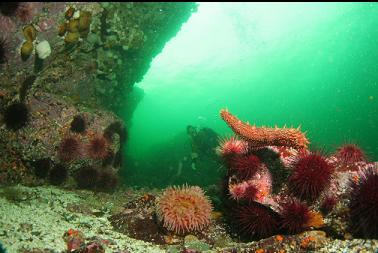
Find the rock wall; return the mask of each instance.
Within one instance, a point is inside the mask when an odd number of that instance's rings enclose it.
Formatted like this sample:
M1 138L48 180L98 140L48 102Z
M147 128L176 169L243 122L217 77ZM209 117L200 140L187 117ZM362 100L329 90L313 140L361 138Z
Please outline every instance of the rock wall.
M135 102L127 100L135 83L141 81L148 69L152 60L163 48L166 42L178 32L181 26L190 16L197 6L193 3L62 3L0 3L0 10L0 103L1 123L0 134L0 185L18 182L29 183L41 182L35 175L45 162L47 167L46 178L51 178L51 170L58 165L64 166L69 176L74 176L82 167L90 167L99 170L104 166L107 170L115 173L120 166L122 144L126 135L126 127L116 115L119 108L126 106L135 107ZM79 133L72 130L73 120L78 117L83 123L86 129ZM65 141L73 137L80 145L64 148ZM97 137L106 137L102 147L96 140ZM64 152L72 152L72 159L64 159ZM93 153L98 151L97 156Z

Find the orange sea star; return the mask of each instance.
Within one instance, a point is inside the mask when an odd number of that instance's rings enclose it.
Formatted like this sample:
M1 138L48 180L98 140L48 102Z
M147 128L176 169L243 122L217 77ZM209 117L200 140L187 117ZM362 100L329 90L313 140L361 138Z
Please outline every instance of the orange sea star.
M298 149L307 149L309 142L304 133L301 132L299 127L297 128L277 128L259 127L253 126L240 120L235 116L231 114L228 110L222 109L220 113L221 117L228 125L233 131L236 134L248 142L251 147L276 146L283 146L292 147Z

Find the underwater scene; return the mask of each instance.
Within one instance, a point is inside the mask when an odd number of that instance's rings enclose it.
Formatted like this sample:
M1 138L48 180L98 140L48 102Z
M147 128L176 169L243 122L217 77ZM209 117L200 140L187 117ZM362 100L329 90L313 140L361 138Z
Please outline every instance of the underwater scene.
M279 253L302 252L378 253L378 3L209 3L197 2L0 2L0 253Z

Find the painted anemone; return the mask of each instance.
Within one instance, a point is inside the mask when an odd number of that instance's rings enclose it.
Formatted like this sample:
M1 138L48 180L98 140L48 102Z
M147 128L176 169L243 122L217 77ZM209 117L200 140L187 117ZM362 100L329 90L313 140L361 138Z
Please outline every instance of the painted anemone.
M158 218L163 224L165 228L178 234L183 234L196 231L201 231L210 224L210 220L212 209L212 205L200 187L196 186L184 186L180 187L167 187L157 201L157 214Z

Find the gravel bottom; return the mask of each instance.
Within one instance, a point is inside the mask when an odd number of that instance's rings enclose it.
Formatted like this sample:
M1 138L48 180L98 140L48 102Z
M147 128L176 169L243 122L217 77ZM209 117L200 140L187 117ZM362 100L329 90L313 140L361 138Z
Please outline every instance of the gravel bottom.
M378 253L378 240L368 240L358 239L355 239L351 240L333 240L328 243L317 252L332 253Z
M13 198L8 194L4 193L5 188L0 188L0 241L7 250L8 253L24 253L33 249L49 249L49 252L66 252L66 246L62 237L65 232L70 229L76 229L84 233L87 238L97 236L112 242L107 246L106 253L130 252L131 253L162 253L164 252L175 253L181 252L178 248L173 246L169 246L165 249L155 245L138 240L133 239L123 234L114 231L108 219L111 213L105 211L99 216L77 212L71 212L69 206L84 204L86 196L94 193L71 191L50 186L28 187L18 186L13 188L22 193L21 195L13 194ZM343 240L328 239L312 252L343 253L378 253L378 240L365 240L361 239ZM244 245L235 243L235 247L240 249L240 252L255 252L257 242ZM293 244L288 242L284 247L285 253L292 252L306 252L293 246ZM233 252L235 251L224 249L214 249L205 252ZM109 203L105 203L101 203L101 206L105 206ZM102 198L96 198L101 202Z
M105 214L101 217L97 217L93 215L86 215L70 212L66 209L68 204L80 203L83 200L76 193L50 186L44 186L31 188L29 187L17 186L16 188L27 194L28 198L23 200L10 201L3 196L0 197L0 241L9 253L24 252L25 250L38 249L46 249L55 250L52 252L62 252L66 250L66 246L62 237L65 232L70 228L80 230L86 237L99 236L105 239L113 240L114 244L107 247L106 252L117 252L123 250L127 250L132 253L144 253L165 252L163 249L148 243L130 238L113 230L111 225L107 219L109 214Z

